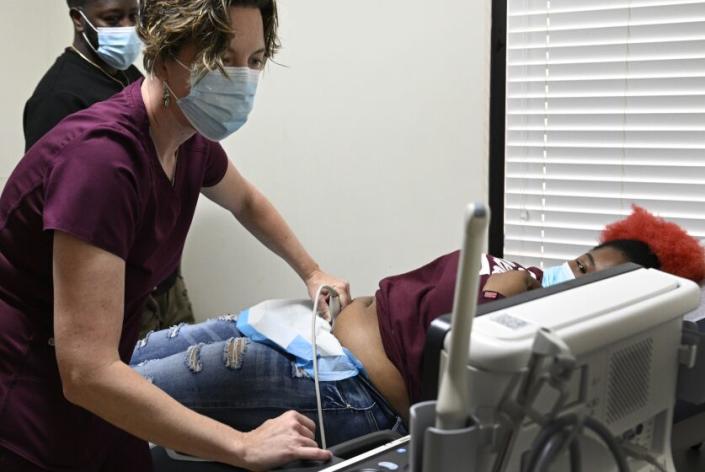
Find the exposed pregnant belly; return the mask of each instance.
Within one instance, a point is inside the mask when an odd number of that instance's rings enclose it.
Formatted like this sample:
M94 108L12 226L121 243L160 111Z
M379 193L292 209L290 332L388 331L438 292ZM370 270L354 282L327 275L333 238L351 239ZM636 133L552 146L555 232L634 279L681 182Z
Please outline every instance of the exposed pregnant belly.
M409 399L403 378L397 369L387 356L383 346L378 323L375 299L371 297L357 298L342 310L335 322L334 335L338 338L342 345L351 351L363 364L373 385L387 400L399 415L408 420Z

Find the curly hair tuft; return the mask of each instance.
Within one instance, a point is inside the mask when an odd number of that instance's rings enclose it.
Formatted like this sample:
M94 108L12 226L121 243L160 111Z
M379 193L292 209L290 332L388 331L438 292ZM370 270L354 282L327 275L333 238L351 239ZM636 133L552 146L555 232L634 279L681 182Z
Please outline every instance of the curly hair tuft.
M626 218L606 226L601 235L600 241L605 242L613 240L637 240L646 243L652 251L658 258L663 271L698 282L705 280L705 250L698 240L687 234L685 230L676 224L655 216L643 208L633 205L633 213Z

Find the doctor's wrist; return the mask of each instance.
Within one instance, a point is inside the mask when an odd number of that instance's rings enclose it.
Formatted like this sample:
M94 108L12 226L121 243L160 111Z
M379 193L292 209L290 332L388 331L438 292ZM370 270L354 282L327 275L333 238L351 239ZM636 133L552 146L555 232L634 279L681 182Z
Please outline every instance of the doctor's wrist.
M311 265L307 266L307 268L301 272L299 274L302 279L304 283L308 285L312 279L313 279L322 272L320 267L317 263L313 262Z
M246 458L247 454L247 450L245 434L241 432L231 428L230 434L227 435L225 443L223 445L224 453L224 457L218 459L219 461L233 466L242 468L247 466L247 462Z

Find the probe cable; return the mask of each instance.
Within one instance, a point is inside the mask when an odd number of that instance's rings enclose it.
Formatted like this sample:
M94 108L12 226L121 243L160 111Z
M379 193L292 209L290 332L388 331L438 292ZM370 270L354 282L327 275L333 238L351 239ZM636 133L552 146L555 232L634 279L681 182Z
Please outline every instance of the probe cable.
M535 441L524 469L527 472L540 472L547 471L561 449L562 438L566 433L570 434L569 428L586 428L598 436L608 448L614 458L620 472L629 472L629 467L624 452L608 429L601 423L590 417L586 417L580 420L577 415L571 414L554 420L548 423L542 430ZM580 450L572 445L577 443L578 438L576 436L570 443L571 467L575 471L576 464L580 459Z
M329 297L329 306L330 322L332 326L340 308L337 291L328 285L320 285L317 291L314 302L312 314L311 336L313 367L317 409L317 410L322 449L327 449L325 429L323 421L323 415L320 391L318 367L317 357L318 357L316 337L316 320L318 316L318 306L322 291L327 289Z

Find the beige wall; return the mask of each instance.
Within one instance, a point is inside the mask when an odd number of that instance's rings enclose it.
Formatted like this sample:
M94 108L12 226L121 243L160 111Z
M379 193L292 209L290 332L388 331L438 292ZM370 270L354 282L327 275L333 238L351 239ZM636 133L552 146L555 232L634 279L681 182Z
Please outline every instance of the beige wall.
M326 269L351 280L353 295L372 294L380 277L410 269L459 246L462 210L467 201L486 198L488 167L486 149L488 87L487 0L284 0L280 2L283 51L277 59L283 66L271 65L262 81L251 122L223 144L238 168L270 197L317 260ZM184 256L184 271L192 300L200 317L238 309L265 298L306 296L302 285L287 266L269 253L222 211L202 198ZM21 108L41 75L71 38L64 0L3 0L11 4L3 18L2 56L7 66L0 98L5 106L0 114L3 151L0 161L0 177L10 172L22 150Z
M0 155L0 186L5 180L23 154L24 142L22 131L22 112L25 100L31 95L37 82L72 38L72 30L65 1L58 0L3 0L3 13L0 17L0 26L2 33L0 44L0 55L3 59L2 87L0 87L0 103L2 107L0 114L0 141L2 148Z

